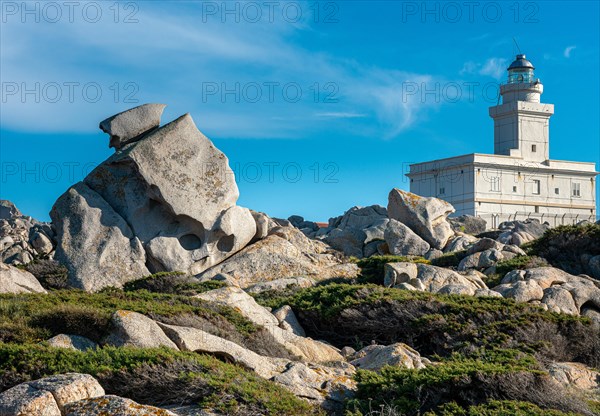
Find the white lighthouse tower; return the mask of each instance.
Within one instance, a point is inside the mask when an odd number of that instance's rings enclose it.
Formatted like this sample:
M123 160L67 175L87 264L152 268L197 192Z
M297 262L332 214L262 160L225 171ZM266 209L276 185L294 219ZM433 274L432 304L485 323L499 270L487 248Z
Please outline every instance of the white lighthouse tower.
M596 220L596 163L553 160L549 158L549 121L554 112L554 105L541 103L542 83L534 75L534 67L524 54L519 54L507 69L508 75L506 83L500 85L501 103L488 109L494 123L494 154L475 153L409 165L410 191L420 195L437 197L448 201L456 208L456 215L473 215L483 217L492 228L507 220L534 218L553 225L576 223L582 220Z
M543 92L543 86L539 79L534 78L534 67L524 54L516 55L516 59L508 68L508 83L499 86L502 99L502 104L489 108L489 114L494 120L494 154L521 157L526 161L544 162L549 160L549 118L554 114L554 105L540 103L540 97Z

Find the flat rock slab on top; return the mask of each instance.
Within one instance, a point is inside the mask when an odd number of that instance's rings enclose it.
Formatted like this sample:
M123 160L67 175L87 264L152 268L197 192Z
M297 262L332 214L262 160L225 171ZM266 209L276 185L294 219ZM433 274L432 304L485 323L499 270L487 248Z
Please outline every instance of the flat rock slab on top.
M99 126L101 130L110 135L110 140L109 147L113 147L118 150L125 144L138 137L148 131L158 127L160 124L160 119L166 105L162 104L145 104L117 114L100 122Z

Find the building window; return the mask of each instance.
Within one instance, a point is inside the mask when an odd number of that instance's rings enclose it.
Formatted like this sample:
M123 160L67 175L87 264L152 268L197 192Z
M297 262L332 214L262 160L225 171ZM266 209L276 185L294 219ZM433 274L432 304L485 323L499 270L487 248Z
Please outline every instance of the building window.
M513 186L513 193L516 193L517 191L517 186Z
M541 193L541 185L540 180L533 180L533 194L538 195Z
M573 182L572 185L572 196L575 197L580 197L581 195L580 183L576 182Z
M491 187L491 191L495 192L499 192L500 190L500 177L491 177L490 180Z
M440 187L439 192L440 195L444 195L445 193L445 187Z
M532 152L536 152L537 148L535 144L533 144L532 147Z
M559 193L559 188L555 188L555 194L558 195Z
M534 212L537 213L539 213L539 206L535 206L534 208Z

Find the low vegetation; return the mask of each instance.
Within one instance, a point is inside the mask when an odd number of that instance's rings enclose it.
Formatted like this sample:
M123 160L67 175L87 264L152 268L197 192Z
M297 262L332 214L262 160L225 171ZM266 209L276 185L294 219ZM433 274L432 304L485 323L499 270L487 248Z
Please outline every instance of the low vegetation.
M203 292L224 287L226 283L213 280L199 283L198 279L181 272L160 272L141 279L126 283L124 286L124 290L129 292L133 291L144 290L154 293L163 293L190 296L196 295Z
M155 320L169 324L194 327L199 328L237 343L258 353L276 357L291 358L290 352L269 341L271 336L268 330L255 325L233 309L225 306L213 304L194 297L173 294L153 293L146 290L126 291L115 289L106 289L98 293L88 293L77 290L64 290L52 291L47 294L0 294L0 342L25 343L40 342L59 334L67 334L84 336L100 343L110 330L111 315L118 310L128 310L144 314Z
M537 256L521 255L511 259L499 261L495 267L495 272L489 275L485 281L488 287L493 287L498 285L506 274L514 270L522 270L540 267L546 267L550 265L545 259Z
M314 415L320 413L306 402L297 398L285 389L235 365L224 363L210 356L166 349L113 348L109 347L85 352L54 348L37 344L0 344L0 392L22 382L64 372L77 372L90 374L97 378L108 394L116 394L130 398L141 403L162 406L170 404L197 404L205 408L231 415Z
M422 257L410 256L400 256L387 255L383 256L376 256L360 259L357 263L361 270L361 272L357 280L358 283L373 283L382 285L384 280L384 267L386 263L397 262L408 262L429 264L430 262Z
M511 350L498 352L485 357L474 359L455 354L433 366L420 370L409 369L401 367L386 367L379 373L359 369L355 378L358 383L356 396L346 403L347 414L352 415L368 414L374 409L393 408L397 415L420 414L462 415L515 414L523 414L544 415L550 409L556 409L554 414L558 415L562 412L575 412L579 414L591 414L586 404L582 401L568 396L559 385L552 382L544 372L539 370L535 358ZM501 412L528 410L531 413L503 413ZM513 398L512 402L499 402L506 397Z
M267 306L276 307L286 304L292 306L301 323L310 336L327 340L340 348L347 345L360 348L373 342L386 345L397 342L403 342L411 346L424 355L436 355L447 357L454 353L461 353L468 357L479 357L482 352L491 349L515 349L532 354L540 360L577 361L596 367L600 365L600 329L585 318L547 312L533 305L518 303L508 299L435 294L402 290L372 285L333 284L325 286L303 289L292 296L280 297L275 292L259 294L257 300Z

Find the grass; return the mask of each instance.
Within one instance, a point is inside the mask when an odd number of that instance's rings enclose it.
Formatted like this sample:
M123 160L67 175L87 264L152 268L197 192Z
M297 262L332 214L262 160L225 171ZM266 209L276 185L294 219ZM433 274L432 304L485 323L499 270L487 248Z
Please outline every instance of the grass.
M47 294L0 294L0 341L24 343L41 341L60 333L80 335L99 341L106 333L109 327L111 315L117 310L127 310L141 313L157 320L172 320L179 317L192 316L219 326L226 326L242 335L247 336L257 331L257 327L238 312L225 306L210 304L200 299L180 295L151 293L144 290L129 292L116 289L107 289L97 293L88 293L77 290L67 290L53 291Z
M218 410L227 414L306 415L318 414L317 410L285 389L235 365L224 363L211 356L171 350L165 348L149 349L107 347L87 352L55 348L37 344L0 344L0 377L2 390L22 382L60 373L71 372L85 373L96 377L109 394L120 394L145 404L159 405L174 404L198 404L204 408Z
M189 276L182 272L160 272L141 279L129 282L124 285L124 290L129 292L132 291L146 290L150 292L157 293L177 294L180 295L191 296L211 290L221 288L227 285L223 282L213 280L199 283L198 279Z

